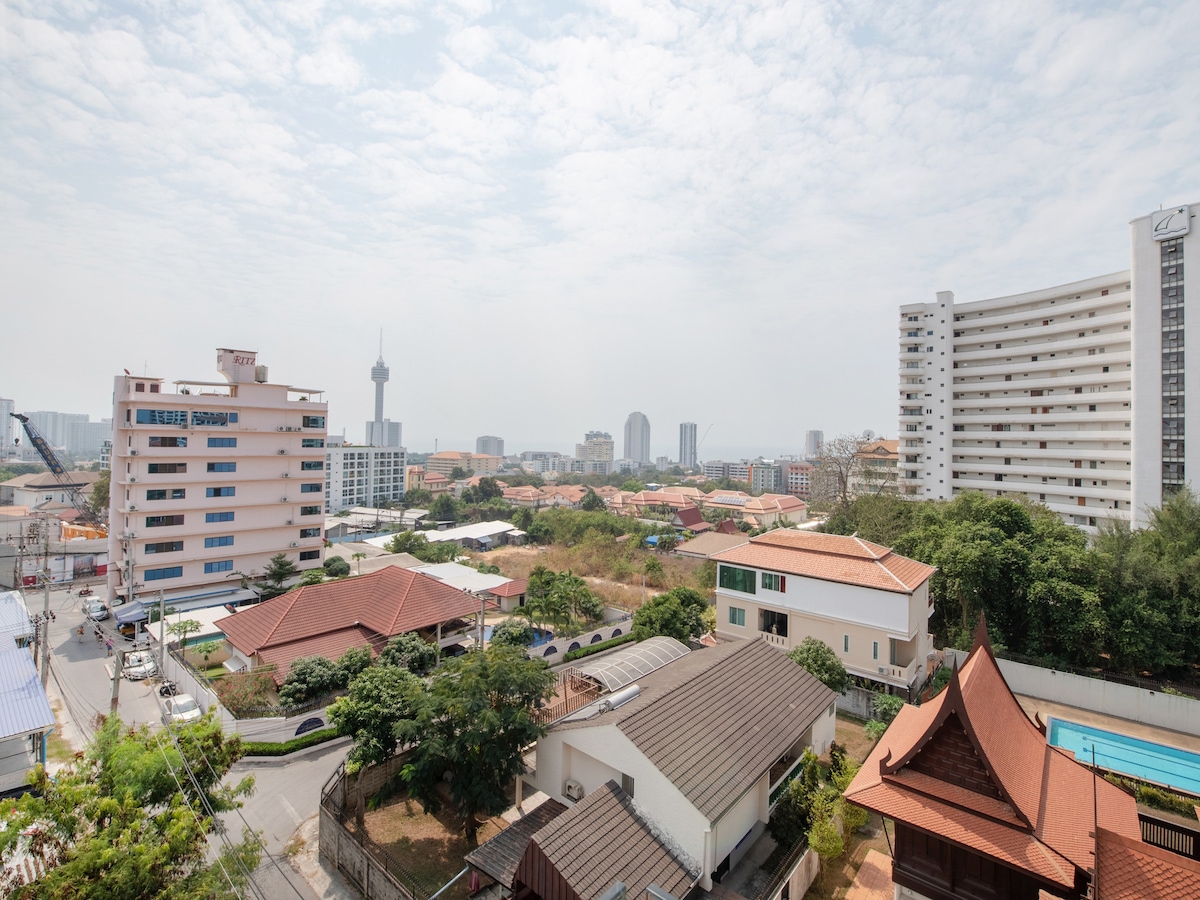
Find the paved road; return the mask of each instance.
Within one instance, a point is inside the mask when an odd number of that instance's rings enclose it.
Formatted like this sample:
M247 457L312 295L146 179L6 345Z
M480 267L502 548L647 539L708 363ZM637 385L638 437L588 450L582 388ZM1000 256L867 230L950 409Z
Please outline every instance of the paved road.
M238 781L247 774L255 775L256 793L246 801L240 815L231 812L223 817L232 839L239 839L244 824L261 833L266 852L254 879L258 889L249 896L311 900L324 896L350 896L342 893L315 892L282 855L285 847L301 824L316 817L320 788L345 756L345 746L339 743L285 763L274 761L262 765L241 760L231 771L226 781ZM107 657L104 644L93 637L93 624L82 615L79 598L61 588L51 592L51 609L57 618L50 625L51 661L50 693L63 701L59 714L67 740L79 749L94 735L96 715L109 713L112 681L109 671L114 659ZM160 728L161 709L156 682L120 680L118 713L127 725L147 724ZM112 637L116 646L127 649L132 645L118 634L112 619L99 623L104 636ZM42 610L42 595L30 592L27 599L33 613ZM84 623L85 633L81 643L75 630Z

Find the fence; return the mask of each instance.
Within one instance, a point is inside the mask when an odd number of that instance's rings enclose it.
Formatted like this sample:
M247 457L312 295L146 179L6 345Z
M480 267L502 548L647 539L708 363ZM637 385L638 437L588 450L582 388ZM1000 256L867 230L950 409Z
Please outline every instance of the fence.
M1007 654L996 653L997 661L1002 674L1014 693L1175 731L1200 736L1200 702L1180 692L1164 693L1162 683L1087 670L1056 668L1016 661ZM944 651L947 666L956 656L961 667L966 657L966 652L949 649Z
M1156 818L1139 812L1139 820L1143 842L1195 860L1200 860L1200 832L1176 823Z
M780 862L755 896L754 900L775 900L780 897L785 886L789 887L788 896L794 898L803 897L816 878L819 871L819 857L809 849L806 840L801 840Z
M351 881L367 900L428 900L433 891L410 872L386 849L372 840L361 828L350 829L345 824L360 799L376 794L389 782L395 778L407 760L407 754L401 754L383 763L362 769L357 777L347 774L344 763L328 778L321 792L318 844L320 855Z
M543 659L551 666L559 664L570 650L576 649L630 633L632 613L626 617L611 621L596 629L574 637L563 637L557 636L544 647L538 647L527 652L530 657Z

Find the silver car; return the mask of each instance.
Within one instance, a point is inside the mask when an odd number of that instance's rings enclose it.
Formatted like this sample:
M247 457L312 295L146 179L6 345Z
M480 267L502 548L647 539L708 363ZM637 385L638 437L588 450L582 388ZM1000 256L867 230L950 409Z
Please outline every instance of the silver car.
M141 680L157 674L157 666L153 654L148 651L143 650L129 653L125 656L125 661L122 673L125 678L132 680Z
M165 699L164 706L165 711L164 720L167 724L179 724L194 721L202 717L203 713L196 700L189 694L183 693Z
M83 608L84 613L87 618L93 621L101 621L106 619L110 616L110 611L103 601L98 598L92 598L84 601Z

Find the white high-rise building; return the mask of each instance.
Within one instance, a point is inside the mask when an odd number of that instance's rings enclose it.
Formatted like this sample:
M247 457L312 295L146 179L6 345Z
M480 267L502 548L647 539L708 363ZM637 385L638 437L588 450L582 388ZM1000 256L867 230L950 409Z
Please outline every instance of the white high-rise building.
M635 411L630 413L625 424L624 437L624 457L636 463L645 463L650 461L650 424L647 417L643 413Z
M608 475L612 470L614 455L614 444L611 434L603 432L594 431L586 433L584 442L576 445L575 459L579 466L571 466L569 471L590 474Z
M682 422L679 427L679 465L685 468L695 468L697 461L697 425L693 422Z
M0 398L0 461L17 455L13 439L18 435L13 426L20 427L12 415L15 411L15 403L11 400Z
M384 448L342 444L340 439L331 438L326 449L325 511L331 515L352 507L377 507L383 502L399 502L405 491L406 448Z
M1092 530L1103 520L1131 518L1131 299L1129 271L1009 296L957 304L951 292L938 292L935 303L906 305L900 309L899 423L901 491L921 498L947 499L968 489L1024 498L1047 505L1066 521Z
M805 459L816 459L820 453L824 440L822 430L808 430L805 434L805 440L804 455Z
M263 574L272 556L282 553L302 570L322 566L327 404L319 399L320 391L266 383L267 373L254 352L218 349L218 367L226 381L165 381L161 378L121 375L114 382L114 436L111 465L108 600L122 602L131 594L156 597L161 589L168 603L223 603L251 597L253 592L240 589L240 578Z

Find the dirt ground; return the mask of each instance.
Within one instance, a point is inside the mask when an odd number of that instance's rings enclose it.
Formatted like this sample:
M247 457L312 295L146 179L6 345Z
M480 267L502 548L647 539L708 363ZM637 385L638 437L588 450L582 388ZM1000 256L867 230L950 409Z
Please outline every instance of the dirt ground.
M462 832L461 819L447 806L436 816L426 814L420 803L404 796L390 798L381 808L366 813L364 823L368 834L424 885L431 894L444 885L463 868L463 856L475 847L499 833L508 824L499 818L490 819L478 829L475 845L469 844ZM440 896L451 900L468 900L470 895L468 878L463 877Z

